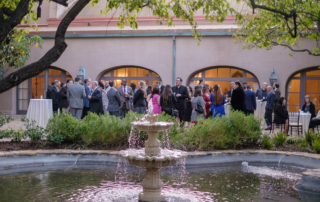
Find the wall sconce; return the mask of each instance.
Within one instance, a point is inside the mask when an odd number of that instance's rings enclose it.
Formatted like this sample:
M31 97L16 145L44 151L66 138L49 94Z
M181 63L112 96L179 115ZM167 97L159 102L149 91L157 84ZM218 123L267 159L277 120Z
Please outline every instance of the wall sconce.
M277 82L278 77L276 76L275 71L274 69L271 69L271 75L269 79L270 80L270 84L272 87L274 83Z
M85 76L86 72L84 67L83 69L80 65L79 70L79 71L77 75L77 76L81 78L82 83L83 83L86 75Z

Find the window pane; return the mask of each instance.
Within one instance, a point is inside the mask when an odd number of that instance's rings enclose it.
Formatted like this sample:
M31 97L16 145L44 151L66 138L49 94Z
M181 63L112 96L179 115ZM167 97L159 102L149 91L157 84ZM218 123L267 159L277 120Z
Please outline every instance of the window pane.
M104 76L105 77L111 77L111 72L107 72Z
M19 89L19 95L18 99L28 99L28 89Z
M60 70L50 69L49 70L49 75L61 75L61 71Z
M291 112L299 111L300 107L297 105L289 105L288 107L288 111Z
M253 78L255 77L251 74L247 72L246 75L247 78Z
M19 100L19 110L28 110L28 100Z
M307 94L309 92L319 92L320 94L320 80L306 80L306 90Z
M116 87L117 89L120 85L121 87L121 80L119 79L115 80L114 81L116 85Z
M242 71L235 69L231 69L231 77L234 78L242 78L243 76L243 71Z
M138 75L136 76L141 77L149 77L149 70L141 69L143 68L138 68Z
M199 78L202 77L202 73L201 72L199 73L194 76L195 78Z
M256 92L256 91L259 87L259 86L258 82L248 81L247 80L247 84L250 84L251 86L252 91L255 92Z
M307 95L309 95L311 99L312 102L316 105L320 105L320 93L315 93L311 94L307 93Z
M294 76L295 77L300 77L302 75L299 73Z
M290 81L288 85L288 92L300 92L300 80L294 79L290 80Z
M230 68L218 68L218 76L219 78L223 78L230 77Z
M130 87L131 83L135 83L136 85L136 89L138 84L138 82L141 80L128 80L127 83L128 87L129 85Z
M205 71L205 77L210 77L208 78L212 77L211 78L217 77L217 69L213 69Z
M159 77L159 75L153 72L152 73L152 77Z
M212 87L217 84L220 85L221 90L224 95L226 95L228 90L232 89L230 87L230 81L206 81L205 83L210 85Z
M24 81L20 84L19 83L19 88L28 88L28 79Z
M45 89L32 89L32 99L40 99L42 95L42 98L45 98L44 93L45 95Z
M289 93L288 96L288 104L291 105L299 105L300 103L300 93Z
M152 80L152 90L157 84L157 83L159 80ZM162 85L160 80L160 86Z
M67 77L68 76L71 76L69 72L66 72Z
M127 68L126 71L126 76L129 77L136 77L137 75L137 68Z
M44 71L39 74L40 75L45 75L45 72Z
M43 88L44 90L45 86L45 78L43 77L33 77L32 80L32 88ZM55 79L53 80L50 82L49 81L50 85Z
M118 69L114 70L114 76L117 77L125 77L126 75L126 68L120 68L122 69Z
M309 77L320 77L320 70L316 70L314 71L306 72L306 76Z

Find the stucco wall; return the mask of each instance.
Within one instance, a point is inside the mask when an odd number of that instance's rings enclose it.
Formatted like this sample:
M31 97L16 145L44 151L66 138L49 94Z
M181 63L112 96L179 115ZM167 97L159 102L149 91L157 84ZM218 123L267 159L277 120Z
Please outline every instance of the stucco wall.
M316 57L312 57L305 53L296 53L293 57L289 57L288 50L281 47L276 47L272 51L260 50L242 50L241 44L232 44L233 37L228 36L203 37L200 47L197 45L197 41L191 37L176 37L176 76L182 77L185 85L190 75L199 70L207 67L223 65L232 66L248 70L258 78L260 84L265 81L269 82L270 70L275 67L276 74L279 78L280 88L284 96L286 82L290 75L297 71L308 67L319 66L320 60ZM67 49L58 61L52 65L68 71L74 79L79 70L80 65L87 69L87 77L93 80L98 79L103 71L119 66L128 65L140 66L151 70L159 74L164 84L172 84L173 46L172 37L133 37L131 38L68 38L66 41L68 45ZM1 104L0 111L11 111L15 114L15 89L0 95ZM45 52L53 46L53 39L44 39L44 44L42 49L33 47L28 64L36 61L43 56ZM309 42L304 41L306 47Z

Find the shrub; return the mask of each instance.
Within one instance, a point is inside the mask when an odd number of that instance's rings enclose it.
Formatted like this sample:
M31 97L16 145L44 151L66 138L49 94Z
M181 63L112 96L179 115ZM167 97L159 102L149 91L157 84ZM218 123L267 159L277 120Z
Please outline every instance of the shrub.
M305 137L304 138L306 142L308 142L309 145L311 145L313 141L317 138L318 134L315 133L308 130L308 131L305 132Z
M299 144L305 139L296 136L292 136L292 137L287 138L287 144L292 144L297 145L295 144Z
M278 146L282 145L285 145L287 139L287 135L286 134L282 132L279 132L275 134L273 140L273 142L276 143L274 144Z
M13 139L10 141L15 142L20 142L23 138L24 140L25 136L22 130L21 131L21 127L20 129L16 131L11 128L7 129L2 131L3 137L7 137Z
M25 122L24 123L25 129L23 133L25 138L28 137L30 138L32 143L36 143L40 141L44 134L44 129L41 127L36 125L36 121L33 120L31 121L23 116L22 117L21 121Z
M181 140L183 144L189 144L191 148L194 147L207 150L210 149L223 149L230 148L234 149L239 146L246 146L255 144L261 136L260 120L255 118L254 116L247 116L243 113L238 111L231 111L228 116L217 117L213 119L212 118L206 119L200 119L197 124L190 129L185 131Z
M268 135L265 134L263 137L262 144L263 142L263 148L270 150L274 149L273 148L273 145L271 140L268 136Z
M301 142L299 146L301 148L308 148L309 146L308 142L305 140Z
M47 136L47 140L52 142L56 144L60 144L64 142L76 142L80 140L83 134L83 132L81 129L81 122L74 117L70 114L61 113L58 115L56 115L49 119L46 129Z
M4 124L9 123L9 122L14 120L14 118L10 116L4 115L4 114L0 112L0 126L1 128Z
M320 153L320 136L317 136L319 137L315 139L312 143L312 145L316 153Z
M102 144L108 144L113 146L118 145L122 145L128 142L128 139L130 135L131 128L131 122L139 120L143 116L134 113L130 111L123 120L118 117L106 115L97 116L97 114L89 113L82 121L82 125L81 129L83 134L83 138L87 144L95 143Z

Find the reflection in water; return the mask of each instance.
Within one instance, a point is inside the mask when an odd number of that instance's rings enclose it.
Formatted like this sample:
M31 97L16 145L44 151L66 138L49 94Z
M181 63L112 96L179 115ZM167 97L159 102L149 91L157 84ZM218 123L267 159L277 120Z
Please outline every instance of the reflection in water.
M252 166L247 164L230 166L218 166L185 167L185 161L182 161L179 165L163 169L162 170L161 178L164 183L163 192L165 193L167 201L181 201L185 202L206 201L245 201L243 202L252 201L266 202L273 201L296 202L301 200L298 194L292 187L300 178L301 169L297 169L283 166L277 167L270 167L256 165ZM108 201L113 202L134 201L138 201L138 194L143 190L140 184L144 175L144 169L130 166L123 160L119 162L117 167L105 166L83 166L71 167L66 170L62 168L49 171L45 171L30 173L19 173L15 175L10 175L0 176L0 201Z

